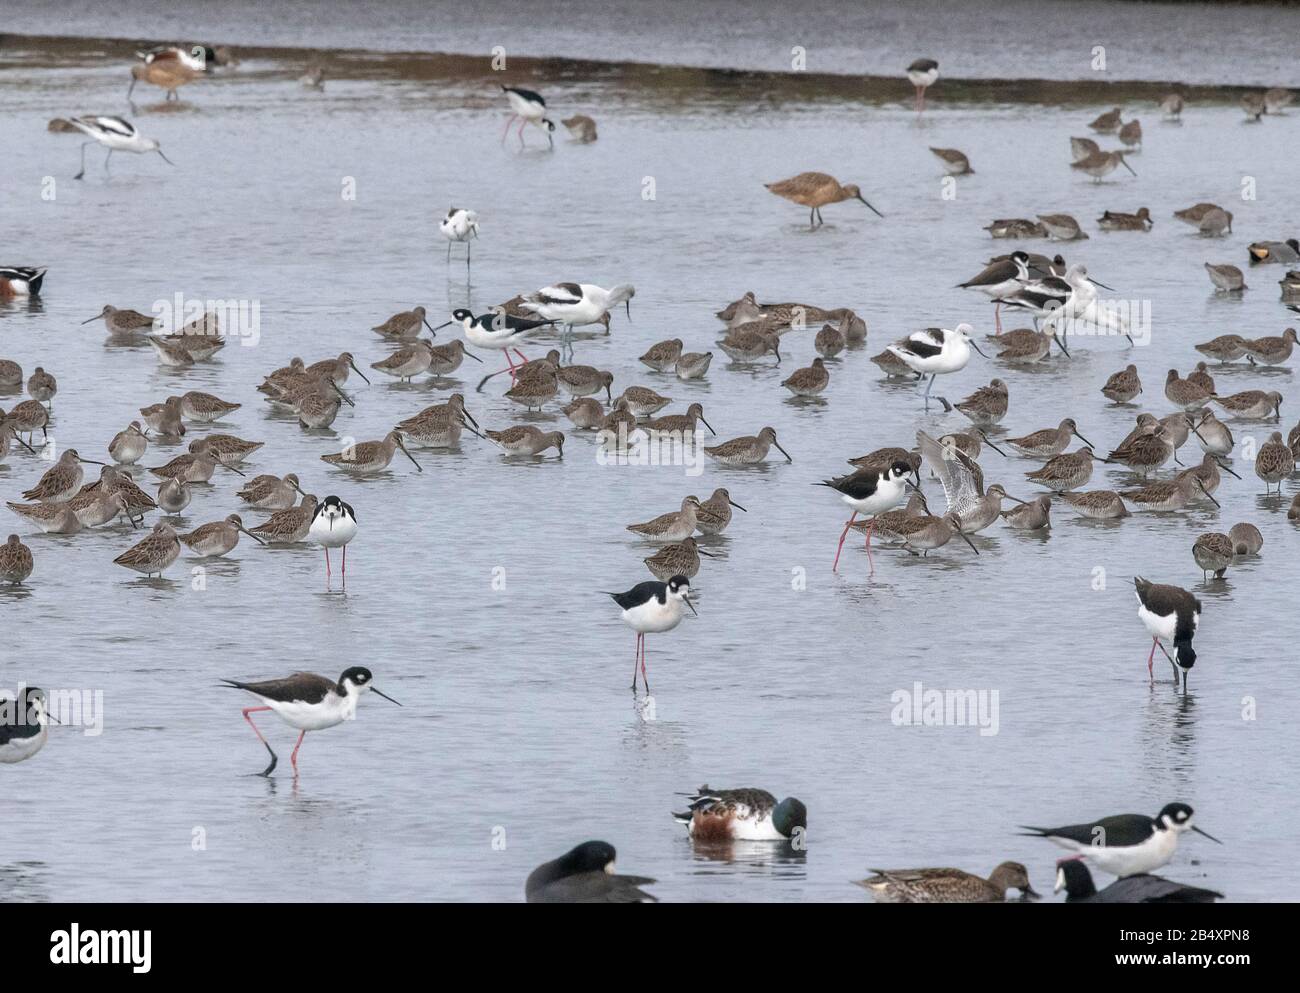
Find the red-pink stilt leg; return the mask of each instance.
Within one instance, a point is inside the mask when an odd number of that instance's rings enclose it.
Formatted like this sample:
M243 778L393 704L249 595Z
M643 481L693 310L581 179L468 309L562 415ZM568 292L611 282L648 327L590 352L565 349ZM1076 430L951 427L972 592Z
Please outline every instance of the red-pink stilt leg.
M305 730L301 730L299 738L291 755L291 764L296 778L298 771L296 760L298 752L305 736Z
M646 672L645 647L645 639L643 634L641 644L641 668L642 678L645 688L647 694L649 694L648 679Z
M847 522L840 538L832 571L837 571L838 560L849 529L856 519L856 511L854 511L849 522Z
M871 553L871 547L870 543L874 527L874 516L870 522L866 534L865 546L869 562L870 572L874 574L874 564Z
M507 119L506 125L501 137L501 142L503 145L510 128L514 120L516 115L512 114Z
M271 757L271 764L259 775L268 776L275 768L278 760L273 750L250 717L252 713L272 710L270 706L262 706L243 708L242 713L245 720L250 724L258 738L266 748Z
M325 547L324 549L327 561L327 578L332 574L331 570L329 552L329 548Z
M1153 638L1153 645L1149 656L1148 663L1149 676L1153 682L1153 663L1154 655L1158 642L1158 638Z
M1001 331L1000 318L1000 308L1001 302L999 299L995 305L996 334L1000 335Z
M638 632L634 657L634 663L632 688L635 693L636 685L637 672L640 661L640 655L642 642L644 635Z
M515 354L519 357L525 365L529 361L516 347L514 350Z
M344 578L346 575L346 550L347 546L345 544L343 547L343 556L342 571Z
M527 123L527 118L520 117L520 121L518 133L519 144L521 149L524 148L525 144L523 137L524 128Z

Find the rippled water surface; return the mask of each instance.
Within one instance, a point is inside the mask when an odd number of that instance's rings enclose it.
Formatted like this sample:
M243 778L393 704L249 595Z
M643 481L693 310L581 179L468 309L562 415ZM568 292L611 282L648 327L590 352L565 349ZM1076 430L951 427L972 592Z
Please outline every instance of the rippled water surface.
M829 571L845 510L816 483L865 451L964 426L905 383L883 381L867 357L918 326L993 323L984 299L953 287L1004 246L980 229L993 218L1068 210L1093 236L1060 249L1126 297L1151 301L1151 345L1093 338L1029 371L978 358L936 389L954 400L998 375L1011 385L1007 431L1022 435L1070 415L1100 448L1118 443L1141 408L1164 415L1163 374L1198 359L1192 345L1221 333L1280 334L1291 316L1278 301L1278 265L1249 270L1244 299L1215 298L1201 263L1245 260L1247 243L1300 231L1294 184L1300 112L1247 125L1234 104L1195 106L1178 126L1139 106L1147 137L1129 175L1098 186L1068 170L1068 143L1104 106L937 105L919 122L907 107L773 99L758 106L725 89L666 93L573 77L541 80L556 114L591 113L601 125L597 144L520 152L497 141L505 113L486 70L478 81L332 79L321 94L297 86L298 65L251 61L229 76L193 83L169 109L150 91L134 118L176 164L119 153L107 177L93 148L85 181L76 183L78 138L45 131L56 115L126 112L124 64L91 59L51 68L0 59L2 262L51 266L41 306L0 305L0 355L58 375L52 432L93 459L143 405L192 388L244 404L216 429L267 442L247 470L300 474L309 492L341 494L360 517L346 594L327 586L319 549L240 546L194 586L189 557L152 582L111 564L136 536L124 527L45 537L5 512L38 560L27 587L0 595L2 682L103 690L104 734L57 728L39 757L2 773L31 816L0 820L0 891L21 899L303 899L302 881L331 867L331 899L519 899L529 869L589 836L615 843L623 870L657 877L662 899L854 900L866 866L954 865L985 873L1004 858L1025 862L1038 889L1049 889L1056 848L1015 834L1017 823L1058 824L1185 799L1223 848L1189 835L1168 874L1250 901L1294 895L1295 841L1277 828L1300 816L1285 756L1292 754L1297 530L1284 518L1296 481L1268 499L1241 450L1213 505L1097 525L1058 506L1050 534L1025 536L999 526L921 558L878 548L874 576L858 543ZM398 309L488 305L562 279L637 285L631 320L577 344L577 359L672 396L675 411L696 400L724 438L772 425L793 459L745 469L599 466L593 437L573 430L554 404L528 418L503 397L505 376L475 393L478 365L456 384L347 383L355 402L328 432L308 433L262 404L255 385L296 354L313 361L351 348L364 368L390 351L369 329ZM781 365L731 366L720 353L706 381L682 383L635 361L653 341L680 336L696 351L715 347L717 309L751 288L762 298L854 307L870 323L869 343L831 363L831 386L819 401L792 401L779 381L814 356L810 331L785 336ZM744 506L694 582L699 616L647 642L655 718L647 721L627 690L634 636L602 593L650 578L640 560L654 549L623 530L720 485ZM307 736L298 786L284 774L294 731L263 714L283 775L253 779L266 757L219 677L264 678L303 668L333 675L359 663L404 707L367 696L355 723ZM567 432L563 459L508 460L476 438L358 481L318 460L348 438L371 439L457 388L486 427L525 421ZM145 310L175 295L259 301L261 339L180 374L160 367L148 347L106 347L100 324L79 325L107 303ZM703 782L798 795L811 810L808 852L695 852L667 815ZM1188 696L1145 679L1146 640L1130 589L1134 573L1192 588L1205 604ZM999 731L894 726L890 695L915 684L999 692ZM809 234L803 209L769 195L761 185L808 168L859 183L885 220L852 202L826 208L826 227ZM1189 553L1195 536L1245 520L1264 531L1264 552L1206 586ZM451 202L480 211L471 282L459 257L448 267L435 223ZM1221 390L1281 389L1284 431L1300 405L1292 371L1215 370ZM184 512L188 527L238 511L237 478L221 471ZM1169 215L1202 199L1234 211L1234 235L1207 242ZM1130 360L1145 379L1144 408L1106 406L1097 389ZM977 169L947 199L930 145L961 147ZM1150 234L1101 234L1093 217L1147 205L1157 220ZM1033 462L985 453L985 474L1025 497ZM0 467L5 500L34 484L46 464L14 452ZM1234 421L1236 438L1262 440L1274 425ZM1128 474L1101 466L1093 487L1130 484ZM159 445L142 462L155 467L183 449ZM894 62L918 47L895 38ZM232 18L229 35L260 27Z

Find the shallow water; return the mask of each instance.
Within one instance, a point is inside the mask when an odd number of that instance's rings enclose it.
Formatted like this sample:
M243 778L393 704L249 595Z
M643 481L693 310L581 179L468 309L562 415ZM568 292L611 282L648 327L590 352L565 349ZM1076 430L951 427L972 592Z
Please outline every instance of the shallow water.
M520 153L497 142L504 111L482 81L341 79L314 94L293 82L299 66L256 63L185 89L181 108L144 104L135 118L177 164L118 154L107 178L93 149L85 182L75 183L78 138L45 132L48 119L80 110L125 113L121 63L0 70L2 209L11 261L51 266L41 307L0 306L0 355L57 374L53 436L94 459L142 405L194 388L245 404L216 429L267 442L245 471L301 474L307 491L349 500L361 520L346 593L327 588L319 550L240 547L223 562L178 561L164 582L141 580L111 563L136 537L120 526L68 537L28 535L38 566L26 589L0 593L4 681L104 691L104 734L57 728L39 757L2 773L40 829L0 822L0 884L19 899L304 899L303 874L333 868L331 899L519 899L528 870L589 836L615 843L623 870L657 877L664 900L863 900L850 883L869 866L956 865L984 873L1006 858L1025 862L1038 889L1049 888L1057 848L1015 835L1017 823L1055 824L1186 800L1224 847L1191 836L1168 872L1243 900L1287 899L1295 892L1294 841L1275 828L1300 814L1280 759L1296 742L1280 703L1293 686L1294 619L1277 607L1300 575L1285 500L1267 498L1240 452L1217 495L1222 505L1098 526L1057 507L1050 536L1026 536L998 527L920 559L878 548L873 576L859 545L829 572L844 511L831 493L811 486L870 449L965 426L866 361L891 340L926 324L992 326L984 298L953 288L1006 246L980 229L993 218L1068 210L1093 237L1059 249L1125 296L1151 300L1151 345L1076 339L1072 358L1021 371L978 358L935 390L955 400L997 375L1010 383L1013 436L1072 417L1099 448L1119 442L1140 408L1106 407L1097 390L1110 372L1137 362L1148 409L1164 416L1163 372L1195 364L1193 344L1221 333L1277 334L1289 323L1275 287L1283 267L1252 269L1243 300L1214 298L1200 263L1244 260L1246 243L1300 231L1292 184L1300 113L1247 126L1234 106L1205 106L1170 126L1145 109L1147 140L1130 176L1097 186L1068 170L1068 143L1104 106L945 105L918 121L907 108L774 100L758 117L724 90L664 94L576 78L546 81L551 106L599 118L599 143ZM564 459L510 460L468 435L458 452L421 451L372 480L354 480L318 461L348 438L369 439L452 391L449 385L346 384L357 405L317 435L267 411L254 386L295 354L312 361L352 348L364 370L390 350L367 328L419 302L438 315L469 300L476 310L562 278L638 287L631 318L577 344L577 359L674 397L673 411L697 399L722 438L773 426L794 460L745 469L599 466L592 436L572 430L555 403L527 418L503 397L504 376L475 394L478 365L461 377L471 413L489 428L525 421L566 431ZM715 347L715 310L751 288L762 298L854 307L871 325L867 348L840 356L822 401L791 401L779 381L813 357L811 332L786 335L781 365L730 366L720 352L706 381L685 384L636 363L651 342L681 336L692 351ZM651 578L639 560L655 549L622 530L719 485L744 506L694 582L700 616L647 642L655 718L647 721L626 688L634 637L602 594ZM301 668L331 674L361 663L404 708L368 696L356 722L309 738L296 789L286 775L292 729L259 715L282 760L277 779L248 778L266 759L219 677L264 678ZM104 347L100 324L78 325L108 303L144 310L175 295L259 301L260 340L182 374L159 368L150 348ZM695 853L667 814L703 782L798 795L811 810L808 852ZM1206 604L1188 696L1141 677L1149 644L1134 613L1132 574L1192 587ZM999 692L999 729L895 727L891 693L923 686ZM825 208L827 227L809 234L804 213L761 187L806 168L860 183L885 220L852 203ZM1195 535L1243 520L1264 531L1264 553L1206 586L1190 556ZM459 257L448 266L435 224L449 202L481 212L470 285ZM1169 214L1204 198L1232 205L1235 234L1207 243ZM1219 371L1221 390L1281 389L1286 430L1298 401L1293 372ZM193 526L237 510L237 478L221 471L184 514ZM930 145L962 147L977 170L947 199ZM1146 204L1157 219L1151 234L1101 234L1091 219ZM1032 461L983 456L985 474L1025 498ZM45 464L12 452L0 471L5 500L35 482ZM1263 440L1274 425L1238 422L1233 433ZM1131 478L1104 466L1091 485L1117 487ZM179 447L150 449L143 464L163 464ZM1240 200L1242 176L1255 177L1258 200ZM206 565L206 589L192 589L190 568Z

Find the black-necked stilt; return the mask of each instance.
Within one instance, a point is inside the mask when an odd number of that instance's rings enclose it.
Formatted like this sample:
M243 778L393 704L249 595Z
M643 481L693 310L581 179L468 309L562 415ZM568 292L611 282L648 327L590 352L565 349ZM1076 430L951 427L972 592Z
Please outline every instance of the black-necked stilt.
M1027 870L1020 862L1005 862L998 865L987 879L955 868L933 868L890 870L870 870L876 875L856 883L871 892L878 903L918 904L926 903L1006 903L1008 889L1021 890L1021 902L1038 899L1040 895L1032 889Z
M548 140L549 147L553 148L554 142L551 134L555 129L555 125L546 115L547 110L544 98L534 91L516 87L509 87L502 85L501 88L509 102L512 113L508 119L501 140L503 144L514 119L519 117L520 121L518 136L520 147L524 147L523 130L525 124L532 124L542 130Z
M1165 806L1154 818L1146 815L1128 814L1106 817L1093 822L1049 828L1022 825L1027 835L1045 838L1091 862L1104 871L1122 877L1151 872L1168 863L1176 852L1179 836L1190 829L1220 844L1218 840L1192 824L1193 809L1185 803L1172 803Z
M939 64L936 60L928 58L918 58L908 66L906 74L915 89L915 106L918 114L924 112L925 91L937 81L939 73Z
M675 820L686 827L688 834L693 840L706 842L747 841L788 841L807 829L807 809L799 799L789 797L778 802L773 794L757 788L713 789L704 784L694 794L682 794L690 799L687 811L671 815Z
M635 287L630 284L620 284L608 289L592 284L565 282L542 288L532 293L525 294L520 306L544 319L562 325L562 342L569 347L573 328L595 324L603 324L608 335L609 327L606 315L622 303L630 321L630 300L636 293Z
M0 699L0 732L0 764L14 764L31 758L44 747L48 734L48 725L54 721L48 713L46 691L36 687L26 687L13 699Z
M805 172L790 178L764 185L771 193L810 209L810 231L824 223L819 209L823 206L856 198L880 217L884 216L861 195L860 188L855 184L840 184L833 176L818 172Z
M1139 874L1122 878L1100 891L1096 889L1090 871L1080 858L1064 858L1057 862L1057 873L1054 892L1066 891L1066 903L1158 903L1165 904L1210 903L1223 898L1223 894L1208 889L1182 884L1150 874Z
M144 137L133 124L120 117L112 116L85 116L66 119L68 124L87 135L92 141L83 142L81 148L81 167L74 179L82 179L85 171L85 150L91 143L98 143L109 149L103 165L107 172L112 153L118 150L140 154L155 152L169 164L174 165L161 151L160 144L157 140Z
M554 320L525 318L509 315L504 307L499 306L484 314L476 316L469 309L459 308L452 311L452 319L438 326L437 330L455 323L460 324L466 339L473 345L480 348L504 351L508 364L508 370L514 380L517 368L510 355L511 348L524 364L528 361L515 345L531 332L538 328L555 324Z
M255 683L223 679L223 685L248 691L263 701L263 705L243 709L242 714L271 755L271 763L260 775L268 777L277 765L277 756L249 715L262 711L273 711L287 723L301 731L291 757L291 764L297 776L296 758L306 732L329 728L354 718L359 698L367 689L400 706L398 702L372 686L372 673L367 668L355 666L347 669L341 674L337 682L313 673L299 672L287 677Z
M823 481L817 484L831 488L840 494L841 501L852 509L853 513L842 532L833 566L833 572L837 570L838 562L848 531L859 513L870 518L904 504L907 488L916 488L907 478L915 475L912 466L900 459L883 468L859 468L855 472ZM871 528L866 534L866 547L872 570L870 550Z
M657 902L656 898L639 888L656 882L652 878L615 874L616 853L613 846L603 841L589 841L577 846L563 856L539 866L528 877L525 884L526 903L630 903Z
M346 548L356 535L358 530L355 513L353 507L335 495L329 495L317 506L309 530L309 537L324 548L327 562L327 579L331 572L329 553L330 548L343 548L342 575L346 580Z
M929 397L937 375L958 372L969 363L972 348L981 355L985 355L973 341L974 328L968 323L961 323L953 330L938 328L929 328L913 333L907 338L887 347L889 351L914 371L929 377L924 397L927 410Z
M42 285L47 269L46 267L0 266L0 300L11 299L15 297L34 297L40 295Z
M1180 678L1185 691L1188 671L1194 666L1197 655L1191 643L1198 628L1202 608L1199 600L1188 591L1177 586L1152 583L1141 577L1135 577L1135 594L1139 602L1138 616L1154 639L1148 661L1149 676L1153 679L1154 652L1162 640L1171 642L1175 648L1175 658L1170 658L1176 684Z
M623 593L606 592L622 610L622 620L637 632L637 655L634 665L633 692L636 688L636 673L639 666L647 694L649 691L645 660L644 640L646 634L666 632L678 626L683 617L682 604L697 614L689 598L690 582L686 576L677 575L664 582L648 581L640 583Z
M470 238L477 238L479 230L478 216L475 211L464 208L459 208L452 206L445 217L440 223L439 229L443 237L448 241L447 254L447 263L450 263L452 243L466 243L467 249L466 263L469 270L472 250L470 243Z
M1001 333L1000 308L1003 300L1022 290L1030 280L1029 269L1029 254L1018 249L1005 258L994 260L979 273L957 287L965 289L974 289L985 294L995 302L995 317L997 333ZM1034 276L1044 276L1049 274L1036 272Z

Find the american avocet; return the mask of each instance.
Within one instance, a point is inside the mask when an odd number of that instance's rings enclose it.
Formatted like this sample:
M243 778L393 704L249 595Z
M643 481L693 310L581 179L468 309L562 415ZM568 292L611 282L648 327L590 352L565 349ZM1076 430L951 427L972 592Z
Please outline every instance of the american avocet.
M314 494L303 494L300 502L297 506L277 511L264 523L252 529L254 533L270 542L281 544L296 544L306 540L318 500Z
M1251 265L1269 263L1292 264L1300 260L1300 240L1294 238L1283 241L1263 241L1252 243L1247 247Z
M149 535L114 559L114 563L141 573L147 576L155 574L160 575L175 562L180 552L180 544L176 531L166 521L159 521Z
M1154 817L1132 814L1109 816L1093 822L1049 828L1022 825L1028 836L1045 838L1111 874L1122 877L1148 873L1168 863L1176 852L1180 835L1190 829L1220 844L1218 840L1193 825L1193 809L1185 803L1170 803ZM1175 587L1153 587L1157 590L1171 590Z
M8 701L5 709L12 713L13 718L0 723L0 764L14 764L31 758L44 747L48 736L48 726L52 719L48 713L46 691L36 687L25 687L19 698ZM10 544L16 540L16 536L10 536Z
M437 327L435 331L455 323L460 324L466 339L475 347L504 351L513 379L517 368L510 355L511 349L524 362L528 361L515 345L527 335L538 328L556 324L553 320L521 318L509 315L503 305L477 317L469 309L459 308L452 311L452 319Z
M1267 442L1258 449L1254 463L1255 472L1260 479L1266 483L1266 492L1270 491L1273 484L1277 483L1279 495L1281 495L1281 482L1296 471L1296 458L1291 448L1284 440L1280 431L1273 431Z
M432 332L436 331L426 319L426 309L422 306L417 306L411 310L395 314L379 325L371 329L385 338L402 339L413 338L417 336L422 325Z
M39 296L47 267L0 266L0 300L16 297L32 297Z
M1137 175L1125 159L1124 153L1117 151L1104 152L1098 151L1071 163L1071 168L1084 172L1093 177L1095 182L1100 183L1104 177L1112 172L1121 165L1135 176Z
M955 329L929 328L913 333L907 338L887 347L889 351L915 372L929 377L924 397L927 409L929 396L938 375L954 373L964 369L969 362L972 348L978 353L984 355L972 338L975 329L969 323L960 323Z
M194 552L203 557L218 557L227 554L237 546L240 534L247 534L259 544L263 544L262 539L245 528L241 517L237 514L230 514L222 520L204 524L188 533L178 535L179 540Z
M906 71L907 78L915 88L915 108L918 114L924 111L926 89L937 81L939 74L939 64L936 60L928 58L918 58L909 65Z
M702 502L697 510L697 529L704 535L716 535L722 533L728 526L732 518L732 508L747 512L745 508L732 500L726 488L717 488L708 500Z
M683 604L696 614L695 609L689 598L690 582L686 576L676 575L665 581L648 581L640 583L624 593L605 592L622 610L621 619L637 633L637 651L632 689L636 691L636 674L639 667L646 690L649 694L644 651L645 634L671 631L679 625L683 616Z
M469 243L471 238L477 238L479 229L477 212L471 210L452 206L439 226L439 230L448 243L447 252L447 263L450 263L452 243L466 243L467 251L466 262L468 271L470 265L472 248Z
M81 167L74 179L82 179L85 171L85 150L90 144L98 143L109 149L103 165L107 172L112 153L118 150L140 154L156 152L169 164L174 165L162 152L158 140L144 137L133 124L120 117L110 116L86 116L69 118L67 122L93 140L81 143Z
M1283 398L1279 391L1246 390L1226 397L1212 397L1212 402L1219 404L1225 411L1237 418L1258 420L1272 418L1280 418L1280 408Z
M262 706L244 708L242 713L271 756L271 763L260 775L268 777L277 765L277 756L252 720L250 714L262 711L271 711L301 732L290 757L295 777L298 772L296 759L306 732L326 729L354 719L361 694L368 690L400 706L398 702L372 686L372 674L368 668L354 666L347 669L341 674L337 682L316 674L299 672L287 677L261 682L245 682L222 679L223 686L247 691L262 701Z
M622 303L630 321L630 300L635 294L635 287L630 284L620 284L608 289L592 284L565 282L546 287L524 296L521 306L523 310L534 313L546 320L562 325L562 341L568 344L574 327L603 323L607 335L610 327L605 316Z
M327 562L327 578L331 573L329 554L330 548L342 548L342 574L346 582L346 556L347 546L355 537L358 530L356 516L352 507L336 495L328 495L316 508L308 533L309 538L324 548Z
M1223 899L1223 894L1213 890L1182 884L1150 874L1141 874L1125 877L1098 891L1087 866L1078 857L1058 860L1054 892L1066 891L1065 903L1180 904L1212 903L1217 899Z
M1263 537L1257 526L1244 522L1235 525L1230 528L1228 533L1234 544L1234 550L1237 555L1258 555L1263 546Z
M1091 279L1086 266L1076 262L1066 270L1062 278L1053 277L1030 284L1018 295L1007 301L1009 305L1029 310L1037 320L1041 318L1052 331L1062 330L1068 334L1072 322L1091 328L1123 334L1132 345L1129 321L1119 309L1108 305L1099 299L1098 287L1109 289L1106 285ZM1063 286L1066 290L1063 300L1059 295Z
M421 473L423 468L407 449L401 432L395 430L389 432L382 440L361 442L350 446L341 452L320 456L321 460L337 467L358 473L371 473L383 471L388 467L397 451L401 450Z
M1244 281L1244 275L1241 269L1231 264L1214 264L1206 262L1204 267L1209 278L1214 285L1217 292L1226 293L1238 293L1248 288Z
M841 534L832 570L836 572L840 555L849 529L859 514L872 518L902 504L909 485L908 478L914 476L915 470L907 461L898 460L883 468L859 468L855 472L823 481L817 485L827 486L840 494L840 500L854 511ZM874 569L870 551L871 529L869 525L866 535L866 547L870 566Z
M554 142L551 134L555 129L555 124L546 116L547 110L544 98L534 91L516 87L509 87L502 85L501 88L508 100L512 112L503 131L501 140L503 144L511 125L517 117L520 121L518 135L520 147L524 147L523 129L526 124L532 124L542 130L547 138L549 147L553 148Z
M930 151L939 158L946 173L952 176L970 174L975 172L971 167L967 156L958 149L930 147Z
M30 548L22 543L18 535L12 533L3 545L0 545L0 581L15 585L22 584L31 574L34 567L34 561ZM3 734L4 725L0 722L0 735ZM0 738L0 749L3 749L3 738Z
M1098 227L1102 230L1109 231L1150 231L1154 223L1148 207L1141 207L1133 214L1106 210L1097 220Z
M80 489L84 475L82 464L104 465L104 463L81 458L75 449L65 449L55 465L43 474L36 486L22 493L24 500L57 503L69 501Z
M884 216L863 197L858 186L854 184L841 185L833 176L819 172L804 172L793 177L765 185L770 192L795 203L810 208L810 231L823 223L820 210L822 206L856 198L880 217Z
M526 903L652 903L658 900L640 888L655 883L653 878L615 874L614 868L616 855L614 847L603 841L587 841L560 857L537 867L528 877L525 884Z
M1021 901L1040 898L1032 888L1026 868L1019 862L1004 862L995 867L987 879L955 868L934 868L887 870L872 869L874 876L855 882L871 892L878 903L908 904L1005 903L1009 889L1021 890Z
M1222 579L1228 567L1234 561L1235 547L1233 541L1227 534L1212 532L1199 535L1193 544L1192 555L1195 563L1203 571L1203 581L1208 573L1213 573L1215 579Z
M591 143L596 141L598 136L596 123L590 116L578 114L560 121L566 128L575 142L580 143Z
M778 802L773 794L757 788L713 789L704 784L696 792L683 795L689 798L688 809L684 812L671 814L675 821L685 827L690 838L698 842L755 841L789 841L807 830L807 808L798 798L788 797Z
M1058 241L1085 240L1090 238L1071 214L1049 214L1047 215L1037 215L1037 219L1047 231L1051 238Z
M1289 359L1297 342L1297 332L1295 328L1286 328L1281 336L1271 336L1245 341L1244 346L1250 359L1264 366L1280 365Z

